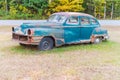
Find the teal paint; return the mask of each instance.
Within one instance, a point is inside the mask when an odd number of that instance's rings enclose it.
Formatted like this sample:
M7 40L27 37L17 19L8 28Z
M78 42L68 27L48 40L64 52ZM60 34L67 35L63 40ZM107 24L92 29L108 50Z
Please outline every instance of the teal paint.
M34 31L33 37L34 36L43 36L41 37L49 36L53 37L55 40L55 44L58 46L66 44L75 43L79 42L83 40L88 40L90 39L92 35L108 35L108 34L107 30L101 29L101 27L99 23L96 18L92 17L88 15L82 15L77 14L78 20L79 21L78 24L68 24L67 21L71 16L76 16L75 14L71 14L72 15L68 16L69 14L68 14L63 23L51 22L47 22L49 21L42 23L23 23L20 27L14 28L14 33L18 31L20 29L24 35L27 35L27 30L30 29ZM84 17L88 19L90 24L86 25L82 25L81 22L83 17L84 19ZM96 22L96 24L92 24L92 20L91 22L90 19L94 19ZM61 14L59 13L58 13L59 15ZM56 13L55 15L57 15Z

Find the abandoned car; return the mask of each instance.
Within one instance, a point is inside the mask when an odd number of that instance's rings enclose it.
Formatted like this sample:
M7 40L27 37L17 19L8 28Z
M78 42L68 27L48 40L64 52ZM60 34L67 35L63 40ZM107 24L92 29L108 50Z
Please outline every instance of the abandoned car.
M70 44L83 43L89 42L97 44L104 40L107 40L109 38L107 30L102 29L97 19L95 18L91 15L83 13L71 12L58 12L60 13L55 13L50 16L46 22L30 23L24 23L18 27L12 27L12 39L18 41L20 45L37 45L39 50L49 50L53 48L54 47L61 46L66 44Z

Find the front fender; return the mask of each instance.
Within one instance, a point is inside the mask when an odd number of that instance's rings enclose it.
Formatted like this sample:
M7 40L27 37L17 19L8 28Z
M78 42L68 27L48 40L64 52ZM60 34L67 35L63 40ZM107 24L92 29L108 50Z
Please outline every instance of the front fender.
M36 28L38 29L34 29L34 36L39 36L46 37L50 37L54 38L55 44L55 46L60 46L64 44L65 43L64 41L64 37L63 33L64 35L64 30L61 28Z

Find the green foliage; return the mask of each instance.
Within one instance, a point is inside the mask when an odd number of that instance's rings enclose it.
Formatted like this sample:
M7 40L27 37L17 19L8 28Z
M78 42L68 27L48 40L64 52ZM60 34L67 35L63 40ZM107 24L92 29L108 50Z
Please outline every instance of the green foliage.
M4 1L0 1L0 9L2 12L1 11L0 16L3 16L2 13L4 11L6 13L8 14L3 17L5 18L12 19L29 19L36 18L40 19L43 14L45 17L45 10L47 9L48 5L48 1L46 0L6 0ZM38 16L39 14L39 18ZM8 13L7 12L8 10Z
M111 18L109 17L113 16L113 18L117 18L117 16L119 20L120 14L120 8L118 7L120 7L119 3L120 5L120 0L0 0L0 19L42 19L46 18L51 14L55 12L83 12L93 15L98 18L103 18L105 15L106 14L106 18ZM105 11L105 5L106 7L106 13ZM111 14L112 12L113 14L113 15ZM113 9L112 7L113 5Z
M60 12L79 12L84 10L84 8L82 6L83 0L56 0L52 2L51 3L49 6L49 13Z
M84 0L83 6L86 7L85 10L85 12L95 16L95 17L102 18L103 18L104 14L104 10L105 2L107 1L103 0Z

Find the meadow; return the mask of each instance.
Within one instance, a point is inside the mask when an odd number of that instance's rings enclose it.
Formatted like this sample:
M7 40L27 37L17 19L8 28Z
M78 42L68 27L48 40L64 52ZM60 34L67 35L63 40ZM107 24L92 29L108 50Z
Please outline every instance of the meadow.
M25 47L21 46L17 43L13 41L12 42L11 35L12 35L11 28L13 26L0 26L0 80L120 80L120 37L119 39L120 33L120 27L118 26L104 26L102 27L108 29L110 37L110 38L107 42L103 42L99 44L83 44L71 45L67 45L55 48L53 50L45 51L41 51L37 50L36 46L30 46Z

